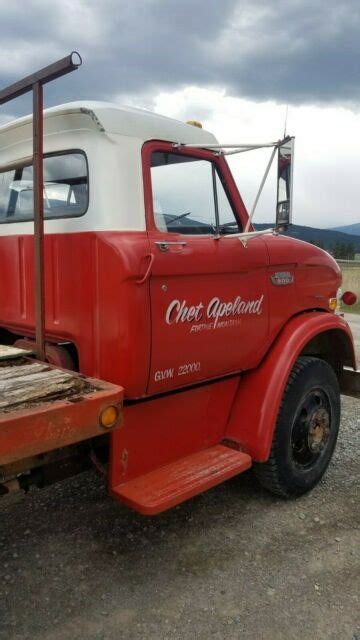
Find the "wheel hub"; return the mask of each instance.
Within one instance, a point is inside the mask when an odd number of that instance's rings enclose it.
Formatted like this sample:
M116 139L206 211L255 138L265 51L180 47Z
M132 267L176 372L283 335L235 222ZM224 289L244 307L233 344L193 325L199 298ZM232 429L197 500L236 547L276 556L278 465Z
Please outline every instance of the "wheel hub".
M327 440L329 433L329 416L327 412L324 408L317 410L310 421L310 424L308 434L308 444L309 448L313 451L321 451L325 444Z

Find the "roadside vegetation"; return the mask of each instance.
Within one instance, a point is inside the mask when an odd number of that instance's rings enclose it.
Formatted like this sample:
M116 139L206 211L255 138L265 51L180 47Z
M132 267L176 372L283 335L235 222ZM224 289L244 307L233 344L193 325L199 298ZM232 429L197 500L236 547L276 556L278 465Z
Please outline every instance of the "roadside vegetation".
M355 253L356 255L355 247L353 243L336 242L330 245L327 245L321 240L310 239L310 243L318 247L327 251L336 259L351 260L355 260Z
M360 262L354 262L352 263L339 263L341 267L343 279L342 286L341 285L342 292L349 291L354 292L357 296L357 301L355 305L349 306L342 303L341 306L341 310L347 313L360 314Z
M342 303L341 306L341 311L347 313L351 313L360 314L360 300L358 300L358 301L355 305L349 306Z

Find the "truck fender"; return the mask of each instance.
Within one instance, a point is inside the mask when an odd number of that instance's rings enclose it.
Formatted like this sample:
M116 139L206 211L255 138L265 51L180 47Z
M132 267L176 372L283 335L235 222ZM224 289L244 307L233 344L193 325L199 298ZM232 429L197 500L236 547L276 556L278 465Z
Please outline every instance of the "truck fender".
M245 452L251 455L254 460L263 462L268 459L279 409L288 378L296 360L301 354L314 355L325 358L336 368L339 376L344 365L356 368L355 352L351 331L348 325L340 316L324 312L311 312L291 318L278 336L262 362L256 369L244 374L241 378L227 425L225 439L238 443Z

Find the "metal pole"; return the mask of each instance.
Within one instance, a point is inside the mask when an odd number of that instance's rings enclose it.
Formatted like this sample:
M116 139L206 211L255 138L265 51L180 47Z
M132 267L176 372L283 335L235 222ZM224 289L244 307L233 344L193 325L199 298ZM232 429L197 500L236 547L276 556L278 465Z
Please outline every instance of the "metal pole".
M258 191L249 217L246 226L243 233L247 233L251 224L255 211L257 204L261 194L269 172L277 149L277 145L273 150L267 166L261 183Z
M43 88L41 83L38 82L33 85L33 197L34 219L34 270L35 292L35 326L36 352L37 358L43 361L45 360L45 315L44 272L44 215L43 192L44 187L43 174Z
M82 64L82 60L80 54L74 50L71 54L20 80L0 91L0 104L3 104L15 98L20 96L33 89L33 85L37 83L45 84L68 73L77 69Z
M246 150L250 150L270 147L277 146L279 142L272 142L268 143L264 143L244 144L240 143L228 144L223 144L215 143L217 144L198 143L194 144L186 143L173 143L174 147L199 148L204 149L233 149L237 148Z
M43 85L51 81L77 69L83 63L79 52L74 51L67 56L30 75L0 91L0 105L5 103L30 91L33 93L33 198L34 220L34 259L35 319L36 354L39 359L45 360L45 288L44 265L44 216L43 193L44 189L43 170Z

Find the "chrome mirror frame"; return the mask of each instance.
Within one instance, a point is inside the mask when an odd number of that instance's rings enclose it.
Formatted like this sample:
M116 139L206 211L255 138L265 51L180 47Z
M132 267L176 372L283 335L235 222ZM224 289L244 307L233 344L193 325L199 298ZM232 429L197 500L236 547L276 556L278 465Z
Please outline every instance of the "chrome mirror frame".
M276 222L276 230L286 230L288 226L292 221L293 189L294 146L294 137L286 137L278 146L278 161L277 184Z

